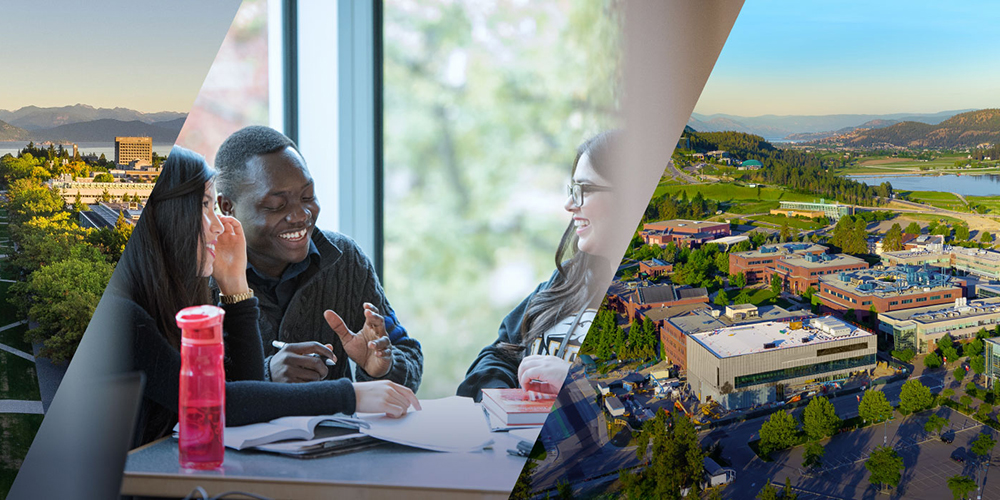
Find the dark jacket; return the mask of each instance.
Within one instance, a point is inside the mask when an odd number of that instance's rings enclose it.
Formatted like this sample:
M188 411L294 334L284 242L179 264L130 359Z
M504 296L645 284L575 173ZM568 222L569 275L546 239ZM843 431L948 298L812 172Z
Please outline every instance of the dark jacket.
M236 426L267 421L284 416L353 413L355 409L355 395L349 380L326 381L312 384L281 384L263 381L263 357L257 323L258 309L256 299L251 299L225 306L224 328L226 385L226 426ZM138 446L169 434L178 418L179 380L181 361L180 352L169 344L152 317L134 301L110 292L100 306L114 312L113 328L118 329L123 335L113 337L131 340L133 359L132 368L146 373L146 383L133 445Z
M278 351L270 344L274 340L289 342L316 341L325 344L332 344L334 353L341 362L330 368L327 379L350 378L348 358L337 333L330 328L323 316L323 311L331 309L341 316L351 331L358 332L365 323L363 304L369 301L386 314L393 312L371 263L352 239L340 233L314 230L312 240L320 254L319 265L310 265L299 279L300 284L283 314L279 305L269 298L260 296L260 332L265 354L265 378L270 379L269 366L270 358ZM386 328L393 345L393 364L386 376L380 377L406 386L416 392L421 379L423 358L419 342L409 337L403 328L387 321ZM376 380L359 366L355 372L356 381ZM253 271L248 269L248 279Z
M541 284L513 310L505 317L500 326L497 340L482 350L468 370L465 379L459 386L457 392L459 396L472 397L478 401L481 397L481 388L514 388L519 387L517 374L521 356L512 356L502 352L497 344L501 343L520 344L522 323L529 303L538 293L551 287L556 277L555 273L550 280Z

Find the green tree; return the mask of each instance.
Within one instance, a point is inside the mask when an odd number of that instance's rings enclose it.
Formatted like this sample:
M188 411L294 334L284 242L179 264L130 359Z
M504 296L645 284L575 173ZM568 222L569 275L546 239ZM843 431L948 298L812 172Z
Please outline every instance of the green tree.
M725 274L729 274L729 257L728 253L723 253L721 252L715 255L715 266L718 272Z
M529 457L526 462L513 487L510 498L518 500L525 500L532 497L532 475L538 466L537 462Z
M94 176L93 181L96 182L109 183L114 182L114 178L112 174L108 173L99 173Z
M882 252L894 252L903 250L904 248L903 244L902 229L899 223L895 223L885 235L882 241Z
M970 237L970 232L969 227L965 224L956 224L955 229L955 241L968 241Z
M745 289L741 289L739 293L734 300L736 304L747 304L751 303L751 297L748 290L744 288Z
M11 228L11 237L19 249L12 260L14 264L29 273L47 265L72 257L84 260L102 259L98 251L85 242L93 230L80 227L75 221L70 219L70 213L61 212L48 217L36 216L21 224Z
M817 396L810 401L803 413L803 429L810 440L820 440L824 438L832 436L840 427L841 421L837 415L833 404L825 397Z
M798 440L798 428L795 420L789 412L785 411L779 411L774 413L763 423L759 433L760 437L759 448L762 454L766 456L772 452L790 447Z
M844 319L850 322L856 322L857 318L855 310L853 308L849 308L845 311L844 315Z
M8 190L6 207L9 213L9 220L11 224L18 224L35 217L49 217L62 210L65 204L57 189L50 189L34 179L18 179L11 183Z
M866 469L870 472L870 481L872 484L891 487L895 487L899 484L901 477L901 472L904 466L902 458L893 449L886 446L881 446L873 450L865 464Z
M916 235L921 234L921 230L920 225L916 222L912 222L905 228L905 233Z
M970 367L975 374L980 375L985 372L985 360L983 355L977 355L970 358Z
M966 371L964 367L960 365L953 370L953 375L957 382L963 380L964 376L966 375Z
M822 467L822 459L825 454L825 447L816 441L811 441L806 444L804 452L802 466L807 468L814 467Z
M38 327L28 331L32 341L44 343L43 355L57 362L68 361L73 355L110 278L114 267L102 260L84 260L70 258L43 267L31 274L27 281L13 285L11 289L22 306L27 308L28 316L38 323Z
M704 452L700 446L696 430L690 420L685 415L674 413L667 417L665 412L659 411L656 416L643 424L643 429L637 438L637 454L641 460L649 454L649 467L636 473L624 472L620 474L623 485L623 491L628 498L665 498L679 500L681 490L690 486L697 494L704 471Z
M771 292L774 297L778 297L780 295L782 288L782 277L778 273L774 273L771 277L770 284L770 288Z
M575 497L573 493L573 488L571 483L563 481L557 485L557 489L558 499L563 500L573 500Z
M976 339L963 345L962 354L971 358L979 355L983 352L984 346L982 339L987 337L987 333L984 327L977 333Z
M807 300L811 301L812 297L817 293L817 291L814 287L810 285L805 291L802 296L804 298Z
M972 398L967 394L961 396L959 401L963 406L967 408L970 407L970 406L972 402Z
M932 352L925 357L923 361L925 367L929 369L934 369L942 366L941 358L937 354Z
M903 350L895 350L891 351L891 355L904 363L908 363L914 358L914 353L912 349L907 348Z
M981 421L985 422L989 420L989 416L993 411L993 406L986 403L983 403L977 408L976 417Z
M756 497L757 500L778 500L779 498L777 489L772 485L769 478L765 484Z
M934 397L928 388L921 383L919 379L912 379L903 384L901 389L899 410L904 414L914 413L932 407L934 401Z
M717 305L724 307L730 304L730 300L726 291L724 290L719 290L713 302Z
M936 415L931 415L928 420L925 424L924 429L927 432L934 432L940 434L945 425L949 424L949 420L940 416Z
M974 480L962 474L958 474L948 478L947 483L948 487L951 491L955 500L961 500L967 498L969 494L976 490L977 486Z
M790 476L786 476L785 484L782 493L782 500L797 500L797 495L792 489L790 481Z
M861 400L859 406L859 414L864 421L874 423L878 423L891 418L893 413L893 407L886 398L883 392L876 390L866 390Z
M730 285L737 288L744 288L746 285L746 277L745 273L741 272L736 274L730 275L729 280Z
M983 457L989 454L992 449L996 444L996 440L986 434L980 434L973 442L970 451L978 457Z

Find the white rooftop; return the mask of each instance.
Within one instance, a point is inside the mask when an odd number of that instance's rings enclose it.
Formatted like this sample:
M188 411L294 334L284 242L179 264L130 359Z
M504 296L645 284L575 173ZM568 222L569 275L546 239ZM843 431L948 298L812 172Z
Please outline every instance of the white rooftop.
M720 358L725 358L754 353L793 348L846 339L872 336L873 334L831 316L803 320L801 329L792 329L790 322L767 322L722 328L707 332L690 335L690 337Z

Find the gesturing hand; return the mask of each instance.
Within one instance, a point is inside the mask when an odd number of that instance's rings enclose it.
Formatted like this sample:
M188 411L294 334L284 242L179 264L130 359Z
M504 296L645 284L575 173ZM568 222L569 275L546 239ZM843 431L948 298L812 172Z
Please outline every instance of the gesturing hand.
M335 362L337 358L332 351L332 346L321 344L317 342L304 342L300 343L288 343L271 358L270 363L271 381L291 383L316 381L324 379L327 375L329 370L326 364L326 357Z
M246 292L249 288L246 277L247 257L245 236L241 224L236 218L227 216L218 216L224 228L222 233L218 235L215 247L216 253L212 276L218 285L222 294L227 295L232 295Z
M389 416L398 418L406 414L409 407L413 406L416 410L421 410L420 403L410 389L406 387L387 380L379 381L353 383L356 399L356 411L363 413L385 413Z
M521 387L527 390L554 394L558 394L566 378L570 363L558 357L549 355L532 355L524 358L521 362L518 369L518 379Z
M391 342L385 329L385 322L377 307L369 303L365 303L364 308L366 320L362 330L356 333L350 331L340 316L332 310L326 310L323 315L329 325L339 336L346 352L351 359L360 366L370 375L374 377L382 377L388 373L392 364Z

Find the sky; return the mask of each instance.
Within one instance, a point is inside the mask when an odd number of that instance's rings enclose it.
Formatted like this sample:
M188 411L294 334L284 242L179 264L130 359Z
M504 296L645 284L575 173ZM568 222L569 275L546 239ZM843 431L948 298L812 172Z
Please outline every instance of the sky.
M98 107L124 107L144 112L173 111L188 112L239 5L239 0L96 0L84 2L77 0L5 0L0 8L5 27L0 32L0 66L3 76L0 80L0 109L14 110L27 105L46 107L86 104Z
M995 60L1000 51L1000 5L984 1L943 2L913 1L856 1L747 0L700 98L694 112L707 115L721 113L740 116L853 114L928 113L950 110L1000 107L1000 67Z

